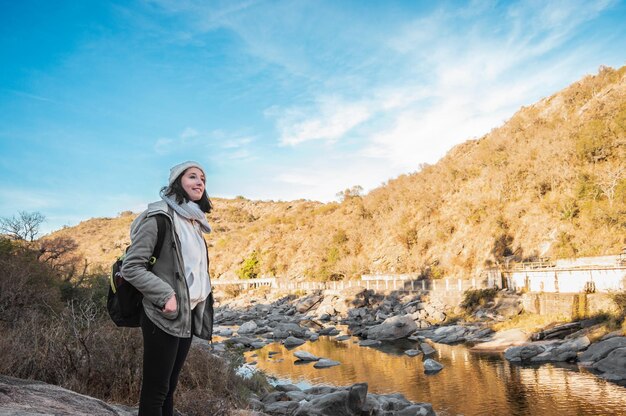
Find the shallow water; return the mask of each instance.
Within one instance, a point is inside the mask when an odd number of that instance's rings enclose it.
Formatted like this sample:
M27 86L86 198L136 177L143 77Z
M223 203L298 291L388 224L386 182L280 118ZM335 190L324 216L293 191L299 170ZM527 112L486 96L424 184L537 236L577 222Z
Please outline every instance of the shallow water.
M626 388L603 380L573 365L557 365L551 364L533 367L512 365L499 354L478 354L461 345L453 346L433 344L437 352L430 356L446 366L436 375L424 375L422 356L408 357L402 351L416 347L415 343L407 341L375 348L358 346L357 337L346 341L336 341L331 337L321 337L317 342L309 342L293 350L288 350L278 343L270 344L262 349L246 353L247 362L256 361L258 368L284 382L290 382L304 388L314 385L327 385L344 386L367 381L371 393L401 393L411 401L431 403L439 416L458 415L562 415L626 415ZM306 350L319 357L329 358L341 362L340 366L324 369L314 369L313 363L295 364L293 353L297 350ZM269 351L279 352L270 358Z

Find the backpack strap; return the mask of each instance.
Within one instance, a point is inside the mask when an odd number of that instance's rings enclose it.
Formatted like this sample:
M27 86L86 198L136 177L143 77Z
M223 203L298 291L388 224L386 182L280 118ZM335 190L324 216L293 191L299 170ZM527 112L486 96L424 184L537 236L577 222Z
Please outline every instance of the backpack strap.
M157 241L152 255L149 261L149 267L151 268L156 262L160 254L164 241L166 229L166 220L163 214L156 214L155 217L157 221Z

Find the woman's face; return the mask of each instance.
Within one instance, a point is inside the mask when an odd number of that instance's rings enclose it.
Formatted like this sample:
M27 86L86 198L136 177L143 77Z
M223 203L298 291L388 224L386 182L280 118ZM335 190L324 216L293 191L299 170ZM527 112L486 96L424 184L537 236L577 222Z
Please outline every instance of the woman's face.
M181 184L189 199L194 202L200 200L204 193L205 189L205 178L203 172L197 168L193 167L186 170L183 174L181 178Z

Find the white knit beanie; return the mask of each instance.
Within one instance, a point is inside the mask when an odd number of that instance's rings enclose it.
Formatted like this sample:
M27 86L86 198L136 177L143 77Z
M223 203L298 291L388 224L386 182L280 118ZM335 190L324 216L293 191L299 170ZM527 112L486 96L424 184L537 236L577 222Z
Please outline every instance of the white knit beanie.
M199 163L192 161L186 161L171 168L170 171L169 182L169 186L171 186L178 176L191 167L195 167L201 170L204 175L204 170Z

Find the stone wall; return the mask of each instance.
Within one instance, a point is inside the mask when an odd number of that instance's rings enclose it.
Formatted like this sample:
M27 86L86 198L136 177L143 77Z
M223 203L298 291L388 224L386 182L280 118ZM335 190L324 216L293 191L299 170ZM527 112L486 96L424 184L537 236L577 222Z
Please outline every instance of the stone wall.
M538 314L544 314L561 315L571 319L583 318L601 312L607 312L615 310L615 305L608 294L563 293L527 293L522 295L522 301L525 311Z

